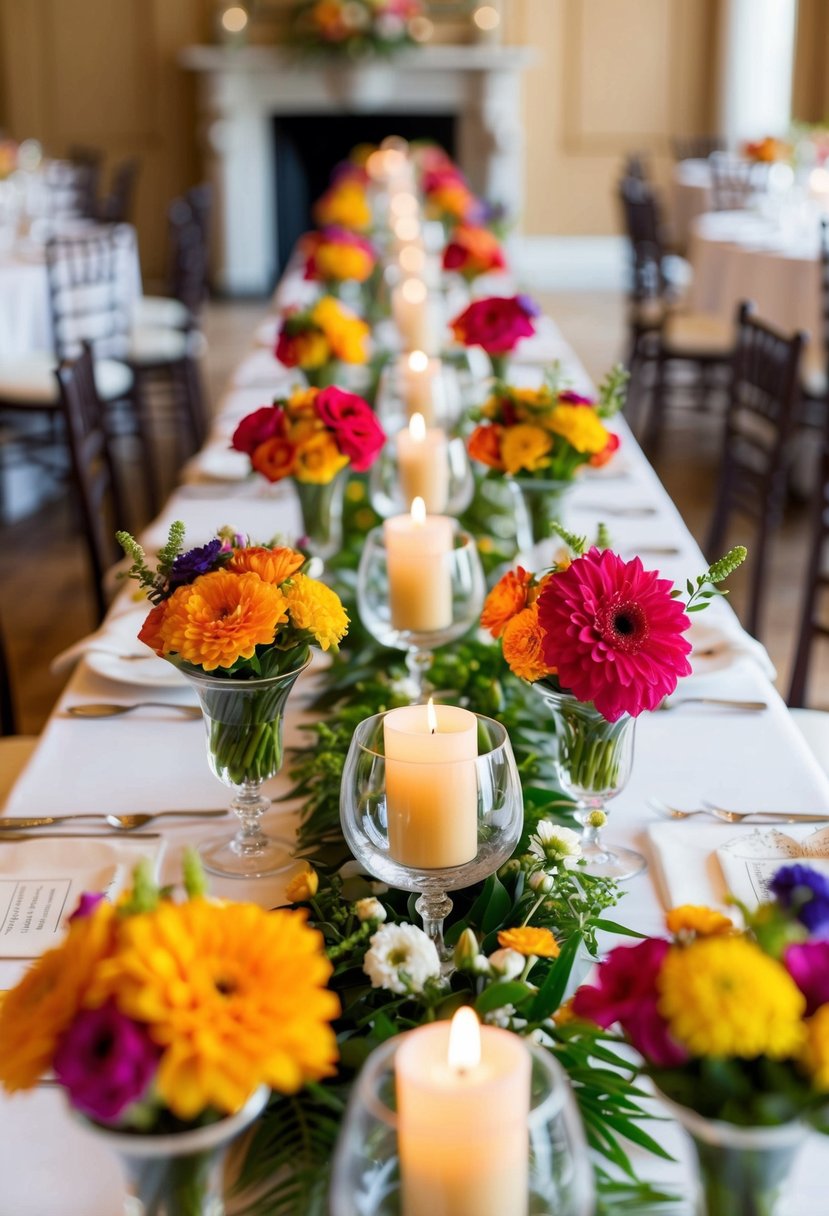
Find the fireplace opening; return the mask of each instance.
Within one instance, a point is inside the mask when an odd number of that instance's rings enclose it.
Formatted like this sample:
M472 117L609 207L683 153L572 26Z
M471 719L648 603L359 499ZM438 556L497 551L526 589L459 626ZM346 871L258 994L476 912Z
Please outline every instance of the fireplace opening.
M380 143L385 137L395 134L411 140L427 138L438 143L453 157L456 151L456 117L450 114L395 115L385 112L381 114L301 115L282 115L274 118L276 187L277 271L281 275L297 239L313 225L311 210L313 203L327 188L332 167L346 157L357 143Z

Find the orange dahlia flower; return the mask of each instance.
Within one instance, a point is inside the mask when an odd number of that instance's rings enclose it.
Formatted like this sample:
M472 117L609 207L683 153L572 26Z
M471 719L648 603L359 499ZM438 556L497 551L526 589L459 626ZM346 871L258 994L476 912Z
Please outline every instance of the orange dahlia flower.
M507 572L492 589L486 598L481 616L481 624L495 639L500 638L508 622L521 611L527 607L532 574L519 565L516 570Z
M250 456L252 468L264 476L271 482L275 482L293 474L296 461L296 449L294 445L289 439L278 436L273 436L256 447Z
M510 929L503 930L498 933L498 941L500 946L505 949L511 949L525 956L533 956L545 958L555 958L559 956L560 950L552 931L546 928L523 926Z
M305 560L304 556L289 547L278 547L270 548L259 546L253 546L236 550L226 568L238 574L249 572L255 573L265 582L278 586L301 568Z
M240 658L251 658L258 646L273 643L277 627L287 621L287 601L282 591L253 573L235 574L222 568L199 577L190 586L182 588L167 601L167 611L163 627L165 653L176 653L185 661L209 671L230 667ZM188 593L179 599L181 591Z
M502 645L504 658L513 673L520 678L533 682L553 673L555 669L546 664L543 656L542 647L544 634L540 623L537 603L520 612L508 621L502 632Z

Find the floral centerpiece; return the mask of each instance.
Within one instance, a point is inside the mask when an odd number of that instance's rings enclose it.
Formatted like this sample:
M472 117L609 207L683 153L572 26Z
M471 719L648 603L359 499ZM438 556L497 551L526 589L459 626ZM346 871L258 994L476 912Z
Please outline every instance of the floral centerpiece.
M328 295L334 295L343 282L365 283L374 271L377 261L376 252L369 241L355 232L340 226L331 226L306 235L300 243L301 250L306 259L304 276L306 280L322 282Z
M501 245L496 236L486 228L463 222L453 229L443 252L442 264L445 271L459 274L469 282L482 275L506 269L506 259Z
M421 177L421 190L424 198L425 212L428 218L441 221L448 235L452 228L461 223L474 223L480 212L480 203L469 187L461 170L444 154L438 161L425 167Z
M365 174L360 171L356 173L349 171L336 175L330 186L314 205L312 213L315 222L319 227L337 226L359 232L365 232L372 226L372 212L367 193Z
M175 523L152 571L141 546L127 533L118 532L118 540L132 561L130 573L154 605L137 636L159 656L172 663L187 677L199 697L207 733L208 758L213 773L237 792L231 807L243 822L239 834L230 844L209 842L201 849L204 860L214 872L258 875L280 853L263 834L259 820L271 802L261 794L261 784L279 771L283 760L282 727L285 704L296 680L308 663L311 646L334 651L348 630L348 617L336 592L305 572L306 556L290 548L251 545L246 538L227 528L205 545L184 552L184 526Z
M466 347L480 347L488 354L494 378L501 380L505 379L508 357L523 339L533 336L535 332L534 320L539 314L539 307L526 294L512 297L490 297L474 301L450 323L455 340Z
M791 156L791 149L785 141L773 136L766 136L758 140L746 142L743 146L743 153L746 159L759 164L771 164L776 162L789 160Z
M346 468L362 473L371 466L381 450L386 437L375 415L364 399L331 385L327 388L296 389L288 398L277 399L271 406L263 407L242 419L232 437L232 447L249 455L253 469L272 483L291 477L300 499L306 543L319 557L328 557L339 548L341 537L339 526Z
M9 1092L32 1089L50 1071L73 1110L125 1160L135 1191L149 1213L194 1216L220 1210L221 1174L210 1166L221 1149L263 1109L270 1088L286 1095L335 1072L337 1044L330 1022L339 1014L339 999L325 987L332 971L320 933L307 925L305 912L285 909L268 912L252 904L209 900L194 856L186 855L183 899L171 888L158 889L145 862L136 869L132 887L113 905L96 893L85 895L69 919L64 940L32 964L19 984L6 994L0 1012L0 1083Z
M583 850L595 872L621 878L643 868L643 858L629 850L608 851L598 838L605 819L604 803L625 785L632 761L633 725L640 713L657 709L676 688L679 678L690 674L689 614L703 609L725 579L747 556L743 547L733 549L688 586L685 603L671 581L644 569L639 557L626 561L609 549L586 548L586 541L558 530L576 557L566 558L538 577L521 567L504 575L486 598L480 623L501 644L504 658L513 673L538 689L552 711L556 726L558 780L580 802L577 816L584 826Z
M705 907L683 906L667 914L667 934L613 950L599 968L597 983L578 989L572 1012L606 1028L617 1023L644 1061L644 1067L692 1137L700 1165L706 1216L771 1216L808 1124L829 1132L829 941L829 880L803 863L781 867L770 882L771 900L752 912L742 907L746 928L740 930L727 915Z
M296 45L309 52L326 53L356 60L371 55L387 55L403 48L416 45L417 19L424 16L421 0L301 0L294 7L291 17L292 39Z
M331 383L336 374L338 363L361 365L368 361L370 328L351 310L331 296L324 296L309 309L288 311L285 315L280 327L275 348L276 358L287 367L301 369L310 384L320 386Z

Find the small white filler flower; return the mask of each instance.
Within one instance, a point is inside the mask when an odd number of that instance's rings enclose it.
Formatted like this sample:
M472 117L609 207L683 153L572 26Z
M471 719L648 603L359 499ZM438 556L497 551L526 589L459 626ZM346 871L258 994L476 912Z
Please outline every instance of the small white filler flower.
M441 970L440 961L435 944L422 930L410 924L386 924L372 936L369 949L364 958L363 969L374 988L383 988L396 994L421 993L428 980L439 978Z
M387 913L385 908L379 900L373 897L366 897L355 901L354 906L355 913L361 922L371 921L381 924L387 919Z
M560 826L548 820L542 820L537 824L535 832L530 838L529 851L546 862L560 862L567 868L571 868L582 855L581 843L578 833L568 828Z

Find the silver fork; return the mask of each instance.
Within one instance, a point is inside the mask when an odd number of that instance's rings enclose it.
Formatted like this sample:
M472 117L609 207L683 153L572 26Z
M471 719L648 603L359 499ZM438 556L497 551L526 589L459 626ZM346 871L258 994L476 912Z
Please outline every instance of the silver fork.
M710 817L725 823L736 824L748 821L770 824L815 823L829 823L829 813L822 815L788 815L778 812L736 812L705 802L701 808L689 809L681 809L673 807L655 798L647 799L650 808L663 817L673 820L683 820L701 815Z
M763 701L737 700L700 696L678 696L664 699L658 706L659 710L670 710L682 707L684 705L696 704L738 710L748 712L759 712L768 709L768 704Z

